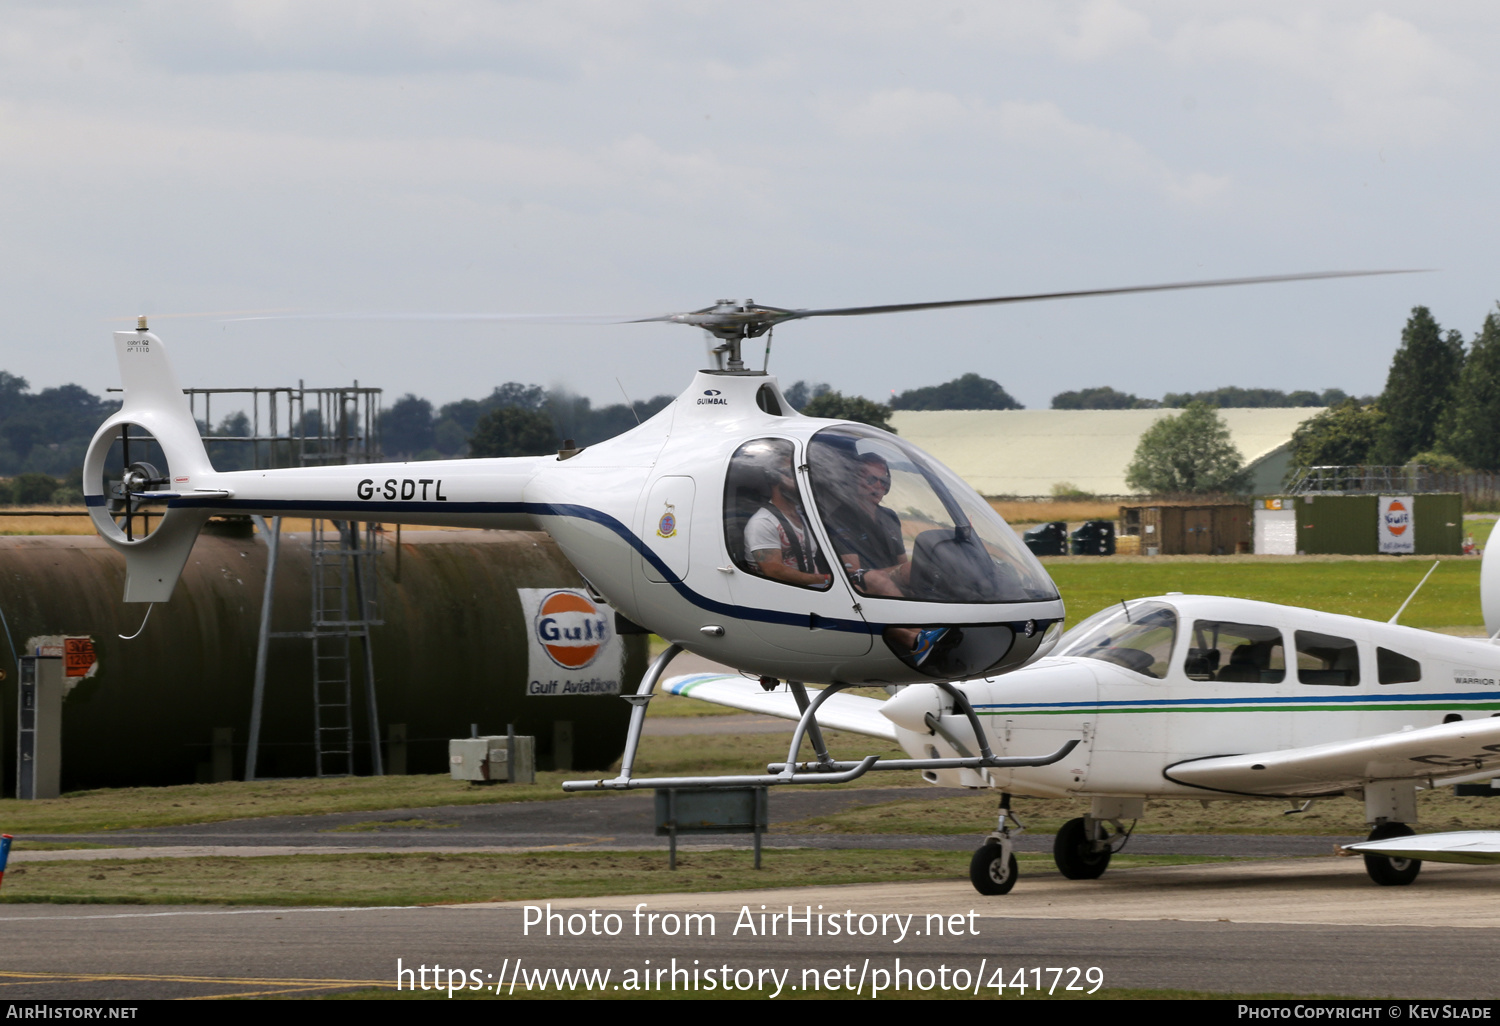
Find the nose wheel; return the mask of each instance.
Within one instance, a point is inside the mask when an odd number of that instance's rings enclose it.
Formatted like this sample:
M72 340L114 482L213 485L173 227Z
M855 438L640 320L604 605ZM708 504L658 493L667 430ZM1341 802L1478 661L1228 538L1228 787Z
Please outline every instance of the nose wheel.
M975 852L970 862L970 879L975 889L981 894L995 896L1007 894L1015 885L1018 875L1018 865L1007 838L1007 842L988 841Z
M973 854L970 865L970 879L977 893L989 896L1009 894L1018 879L1018 866L1013 847L1013 835L1010 824L1014 823L1014 835L1023 832L1025 828L1012 812L1010 793L1002 793L997 828Z

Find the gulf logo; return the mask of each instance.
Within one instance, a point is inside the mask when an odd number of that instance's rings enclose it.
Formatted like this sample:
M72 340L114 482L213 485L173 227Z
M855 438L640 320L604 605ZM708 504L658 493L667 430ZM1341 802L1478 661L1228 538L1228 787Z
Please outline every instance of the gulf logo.
M1393 536L1401 536L1407 529L1410 522L1410 515L1403 503L1398 500L1393 500L1388 508L1385 519L1387 528Z
M550 594L541 602L534 623L536 637L550 658L561 667L574 670L590 665L610 638L611 630L607 613L583 595L573 591L558 591Z

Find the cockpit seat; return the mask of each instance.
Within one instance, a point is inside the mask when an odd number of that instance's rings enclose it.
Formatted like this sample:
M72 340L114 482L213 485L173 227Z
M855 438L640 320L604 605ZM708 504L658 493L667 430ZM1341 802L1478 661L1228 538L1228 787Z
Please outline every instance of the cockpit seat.
M1254 642L1238 645L1231 654L1229 665L1219 671L1216 680L1230 682L1260 683L1266 681L1266 674L1270 669L1271 644L1267 642Z

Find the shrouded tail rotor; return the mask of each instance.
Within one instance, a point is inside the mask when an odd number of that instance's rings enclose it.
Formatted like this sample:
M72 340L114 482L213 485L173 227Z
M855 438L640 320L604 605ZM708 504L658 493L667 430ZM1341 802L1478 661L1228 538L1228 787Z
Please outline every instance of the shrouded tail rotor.
M114 333L124 387L123 407L96 431L85 458L83 477L85 500L96 528L107 543L125 554L127 573L125 602L165 601L171 595L198 532L210 514L204 510L172 507L172 498L207 487L214 472L186 398L170 366L160 339L147 331L143 320L138 330Z

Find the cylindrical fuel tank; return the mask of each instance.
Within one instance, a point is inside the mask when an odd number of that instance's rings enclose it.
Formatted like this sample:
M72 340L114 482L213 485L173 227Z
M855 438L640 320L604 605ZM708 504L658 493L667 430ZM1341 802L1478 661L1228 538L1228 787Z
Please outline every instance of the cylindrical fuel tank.
M231 728L232 777L243 778L267 554L267 543L245 522L211 522L199 538L171 601L156 605L137 638L146 606L123 603L124 559L94 536L0 537L0 604L9 638L1 640L0 733L4 740L5 795L13 795L16 763L16 672L11 649L24 656L27 639L58 635L91 637L98 655L94 674L73 680L62 707L62 789L194 782L215 772L215 730L219 730L218 775L225 769L224 728ZM518 589L581 588L580 576L545 533L494 531L404 531L397 546L395 531L386 530L377 560L380 625L371 628L378 711L387 766L400 752L388 743L390 725L404 725L407 773L446 773L448 739L469 736L473 724L481 734L503 734L511 723L518 734L535 736L539 769L554 767L554 742L571 743L571 770L605 769L621 754L630 706L613 695L527 695L529 632ZM257 776L314 776L312 642L305 637L271 638ZM302 635L311 629L311 547L308 533L282 531L274 588L273 632ZM369 772L370 739L361 644L354 638L351 671L356 772ZM645 636L626 636L623 690L631 694L646 666Z

